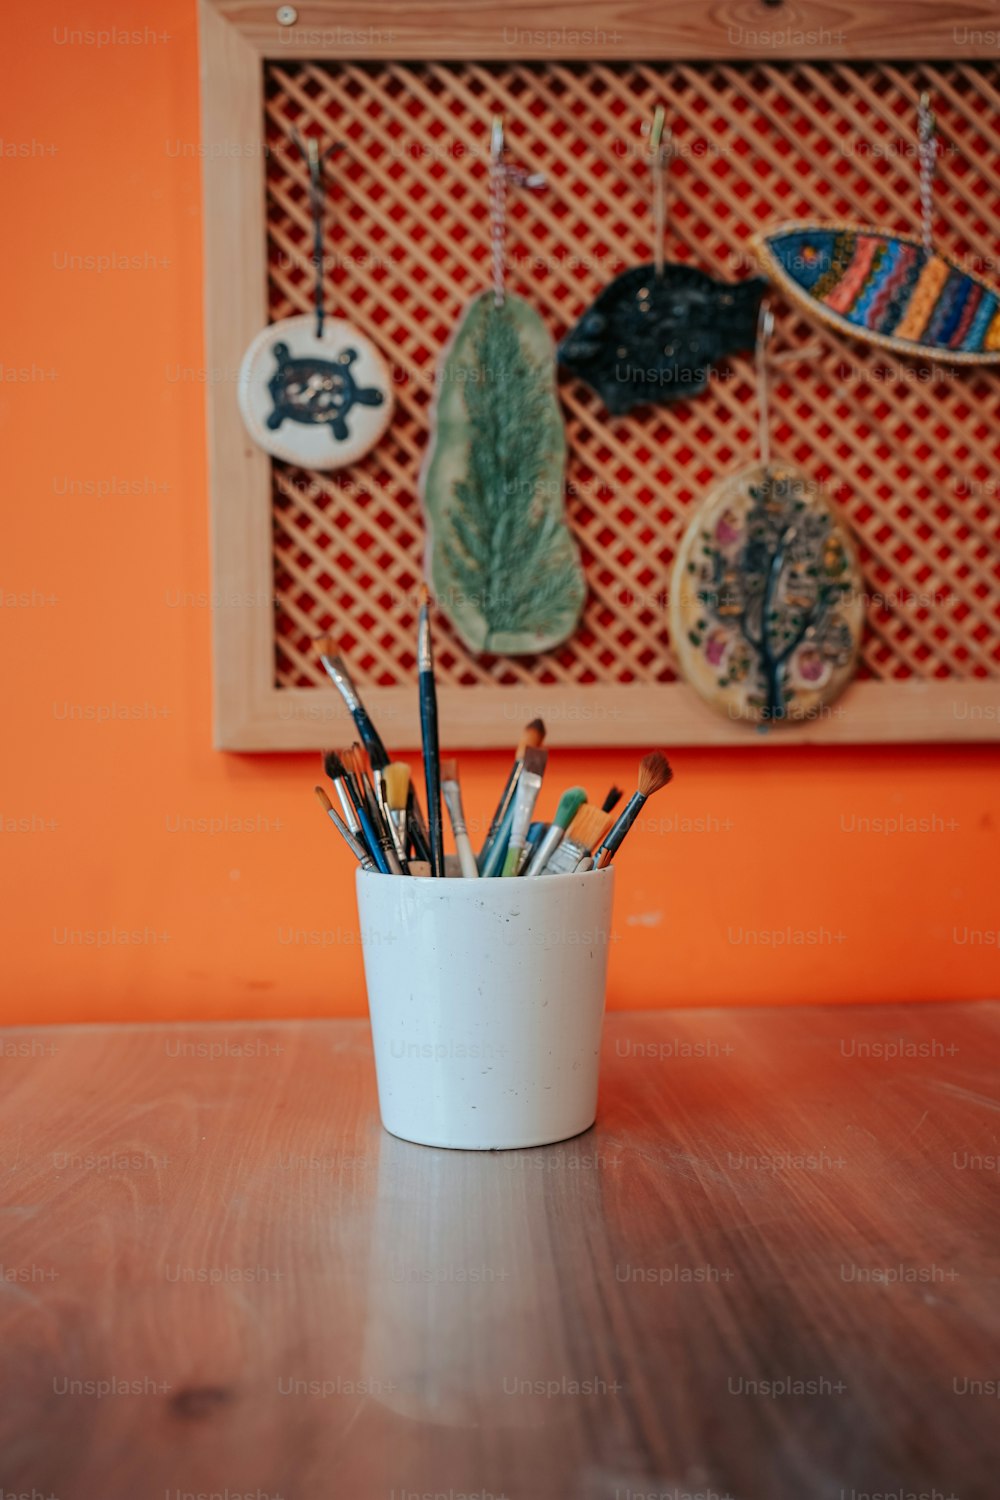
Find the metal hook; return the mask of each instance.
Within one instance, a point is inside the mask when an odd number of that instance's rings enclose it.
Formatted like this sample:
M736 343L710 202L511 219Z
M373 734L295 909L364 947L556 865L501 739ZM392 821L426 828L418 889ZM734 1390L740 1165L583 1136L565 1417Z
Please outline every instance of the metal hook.
M766 355L767 349L773 334L775 323L773 311L768 300L766 298L761 301L759 308L756 335L756 357L760 358Z
M655 159L659 155L663 140L665 121L665 108L661 105L657 105L654 110L654 114L652 124L649 128L650 140L650 153Z
M918 127L921 140L928 141L936 129L936 118L931 105L931 94L925 90L920 94L918 113Z

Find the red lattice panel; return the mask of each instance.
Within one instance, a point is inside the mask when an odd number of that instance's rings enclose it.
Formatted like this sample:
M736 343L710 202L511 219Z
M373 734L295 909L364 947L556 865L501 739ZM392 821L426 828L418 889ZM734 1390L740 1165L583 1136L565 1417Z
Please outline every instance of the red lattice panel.
M669 177L667 254L736 280L754 270L744 246L753 230L781 219L819 217L912 231L918 215L915 112L922 88L933 93L940 135L935 228L939 248L987 279L998 280L1000 66L774 65L268 65L266 69L270 309L273 320L311 309L312 271L306 171L291 142L290 127L349 144L331 163L325 280L328 309L348 316L377 343L394 368L396 411L391 431L365 460L339 475L318 475L274 464L274 552L279 686L309 686L323 681L307 644L316 632L333 628L361 682L403 686L414 678L415 600L425 538L415 482L425 448L435 360L466 299L489 283L485 148L492 115L502 113L512 158L548 177L545 192L510 194L510 286L534 300L558 339L611 276L652 254L650 185L643 127L657 102L665 103L677 151ZM782 371L772 393L773 452L802 466L847 520L857 541L870 597L861 675L881 679L1000 676L997 495L1000 490L1000 372L917 365L832 334L778 302L778 343L807 351ZM720 370L705 396L612 418L582 383L561 381L569 447L567 507L586 567L590 593L580 630L562 649L534 658L471 657L441 620L437 664L440 681L455 685L671 682L675 674L666 623L666 593L674 551L692 510L717 478L757 458L752 365L741 357Z

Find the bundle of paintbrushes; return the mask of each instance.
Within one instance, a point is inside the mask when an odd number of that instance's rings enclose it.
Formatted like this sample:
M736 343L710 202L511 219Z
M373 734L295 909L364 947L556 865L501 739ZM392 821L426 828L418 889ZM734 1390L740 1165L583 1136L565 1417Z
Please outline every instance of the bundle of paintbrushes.
M655 751L640 762L637 789L616 819L613 812L624 793L614 786L600 805L589 803L585 788L575 786L561 792L550 822L534 818L548 764L544 723L538 718L526 725L478 856L470 839L461 794L457 761L440 757L436 692L427 591L424 587L420 599L417 659L427 819L407 765L392 761L330 636L315 641L317 653L355 722L362 743L324 754L324 769L335 790L339 811L321 785L314 790L359 864L367 870L402 876L533 877L603 869L614 857L649 797L669 782L673 774L664 754ZM442 804L447 808L457 855L445 855Z

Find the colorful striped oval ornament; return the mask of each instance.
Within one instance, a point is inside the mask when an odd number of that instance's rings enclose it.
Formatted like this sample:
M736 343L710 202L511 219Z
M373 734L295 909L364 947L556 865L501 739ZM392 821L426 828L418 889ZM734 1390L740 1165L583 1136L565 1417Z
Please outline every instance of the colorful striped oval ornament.
M928 253L919 239L856 225L819 225L795 222L782 224L752 237L751 246L762 266L779 289L813 315L842 333L916 357L953 363L1000 363L1000 291L933 251Z

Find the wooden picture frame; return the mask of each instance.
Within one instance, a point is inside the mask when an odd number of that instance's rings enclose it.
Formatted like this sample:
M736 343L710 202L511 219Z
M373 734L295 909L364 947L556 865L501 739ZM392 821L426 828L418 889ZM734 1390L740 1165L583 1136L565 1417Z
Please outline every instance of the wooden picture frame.
M245 149L262 141L264 61L269 58L359 62L374 59L496 59L506 28L516 28L519 59L546 60L558 46L560 60L798 60L972 60L998 56L985 37L982 4L950 0L798 0L794 6L753 0L663 0L645 7L571 0L504 9L489 0L448 0L423 8L398 0L376 7L321 1L298 7L206 0L200 6L207 358L208 423L212 528L215 682L215 744L224 750L303 751L332 743L350 723L333 691L276 686L270 459L246 437L234 396L235 375L249 340L267 322L267 265L263 150ZM822 719L764 735L714 714L685 684L441 688L440 705L449 745L459 748L509 744L514 726L539 711L552 722L552 740L577 745L827 743L996 739L1000 733L1000 683L995 677L857 682ZM388 743L401 750L420 745L416 687L365 687L365 698Z

